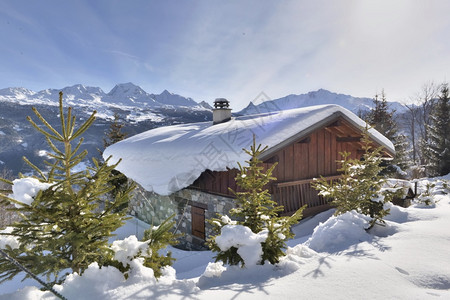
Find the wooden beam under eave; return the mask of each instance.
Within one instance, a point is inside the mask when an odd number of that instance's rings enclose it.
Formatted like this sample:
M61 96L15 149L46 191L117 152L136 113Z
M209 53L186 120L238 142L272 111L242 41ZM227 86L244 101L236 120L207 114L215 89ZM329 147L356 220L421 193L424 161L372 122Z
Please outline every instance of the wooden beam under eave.
M336 120L336 121L326 126L326 128L338 127L341 126L342 122L340 120Z
M311 137L309 136L305 138L304 138L297 142L299 144L306 144L311 142Z
M342 136L346 135L347 130L343 130L342 126L337 126L333 127L325 127L325 130L329 132L338 136Z
M350 136L346 137L336 137L336 141L339 142L360 142L362 138L362 136L358 136L354 137L353 136Z

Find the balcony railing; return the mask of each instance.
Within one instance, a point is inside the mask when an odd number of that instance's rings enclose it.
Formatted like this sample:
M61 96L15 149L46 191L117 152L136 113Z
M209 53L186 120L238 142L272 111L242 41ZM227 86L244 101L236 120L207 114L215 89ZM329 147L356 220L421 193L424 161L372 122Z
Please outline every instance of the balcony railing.
M292 214L306 203L307 207L303 213L303 216L309 216L328 209L331 207L328 200L318 194L318 191L311 187L311 183L315 179L307 179L303 180L275 183L272 187L272 193L274 201L285 208L281 215L290 215ZM323 177L331 181L340 178L340 176Z

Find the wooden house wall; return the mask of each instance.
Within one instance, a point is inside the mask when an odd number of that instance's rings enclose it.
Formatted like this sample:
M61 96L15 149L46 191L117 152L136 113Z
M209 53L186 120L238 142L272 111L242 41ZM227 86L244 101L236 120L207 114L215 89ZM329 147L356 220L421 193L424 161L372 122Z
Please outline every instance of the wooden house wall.
M337 136L333 133L328 131L323 128L314 132L308 137L292 144L275 153L272 157L266 160L266 162L279 162L273 173L278 182L285 182L313 178L319 175L326 176L330 176L338 174L338 166L337 161L343 158L338 154L345 151L350 152L352 158L358 158L358 144L347 142L337 142Z
M204 191L221 195L230 196L234 197L234 194L229 190L231 189L236 192L240 191L240 190L236 183L235 178L240 170L237 169L231 169L227 171L207 171L203 172L199 178L191 185L191 188L195 188ZM263 163L264 170L266 170L274 164L268 163Z
M208 170L202 173L200 177L190 186L193 188L195 188L212 193L217 193L217 194L233 196L229 189L237 191L237 187L236 183L235 178L238 172L238 169L231 169L227 171L210 171Z
M320 175L325 176L332 176L338 174L337 170L339 167L337 161L342 158L339 153L345 151L350 152L352 158L357 158L359 147L357 143L337 141L337 135L323 128L314 132L308 137L289 145L277 152L269 158L264 161L264 167L268 168L275 162L279 162L272 175L277 178L277 182L286 182L305 179L311 179ZM193 183L191 187L212 193L233 196L228 188L238 191L235 180L238 170L236 169L231 169L227 171L218 172L214 171L206 171Z

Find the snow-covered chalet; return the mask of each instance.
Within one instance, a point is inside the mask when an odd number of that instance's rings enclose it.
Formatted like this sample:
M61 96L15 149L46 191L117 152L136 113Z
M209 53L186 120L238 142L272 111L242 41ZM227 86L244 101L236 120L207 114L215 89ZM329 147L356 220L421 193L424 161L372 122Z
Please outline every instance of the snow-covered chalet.
M260 157L266 167L279 163L272 174L278 179L270 184L269 190L275 201L284 206L284 214L290 214L306 203L305 217L329 209L328 203L310 186L312 179L321 176L332 178L339 175L337 161L341 158L338 152L349 151L354 159L361 155L361 136L366 123L350 111L338 105L322 105L260 114L232 117L228 102L224 99L216 99L213 114L213 121L161 127L147 131L124 140L109 147L104 151L104 157L113 156L113 160L123 158L117 169L140 185L129 205L130 213L151 224L157 225L172 214L176 214L177 230L186 234L185 243L190 246L201 245L211 233L210 225L206 220L217 215L215 213L227 214L234 204L233 195L228 189L237 190L235 180L238 163L244 164L250 158L242 149L249 149L254 136L257 144L269 147ZM369 135L375 146L384 146L384 155L392 158L395 154L394 145L375 129L369 129Z

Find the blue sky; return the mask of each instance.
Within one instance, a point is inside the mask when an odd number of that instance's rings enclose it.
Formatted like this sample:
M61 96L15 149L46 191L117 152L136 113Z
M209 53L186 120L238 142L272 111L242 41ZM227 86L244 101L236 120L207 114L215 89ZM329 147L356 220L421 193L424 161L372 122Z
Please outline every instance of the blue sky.
M161 93L164 89L202 101L212 102L215 98L224 97L231 101L233 108L242 108L262 92L272 99L291 94L304 93L322 88L355 96L372 97L384 88L389 100L408 101L428 82L433 81L438 83L449 80L450 60L450 1L442 0L416 1L366 0L344 1L236 1L149 1L79 0L75 1L51 0L32 1L14 0L1 0L0 5L0 87L25 87L36 91L48 88L61 88L79 83L91 86L99 86L108 93L116 83L133 82L151 93Z

